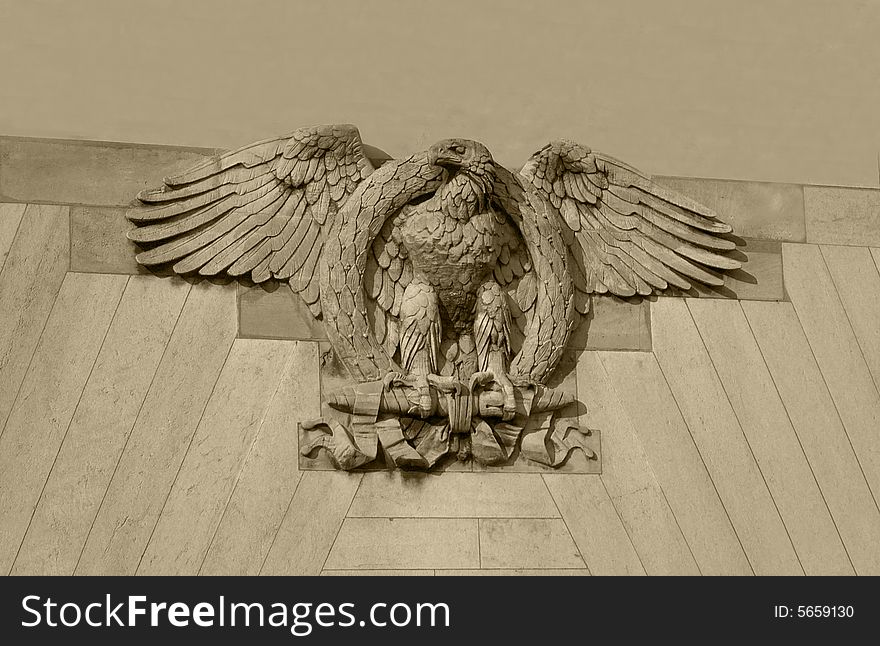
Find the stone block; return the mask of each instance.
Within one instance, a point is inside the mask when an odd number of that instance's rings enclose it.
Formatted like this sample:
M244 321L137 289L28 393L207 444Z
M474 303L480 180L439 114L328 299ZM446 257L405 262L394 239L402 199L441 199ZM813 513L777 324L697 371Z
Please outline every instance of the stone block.
M625 299L614 296L597 295L592 297L590 311L585 320L577 327L569 342L569 348L574 349L619 350L640 350L651 351L650 313L650 306L647 300L637 297Z
M294 293L287 284L270 281L260 285L254 285L243 282L239 285L238 297L239 317L239 336L247 338L270 338L304 340L326 340L326 335L322 323L314 318L300 296Z
M6 258L14 240L26 208L26 204L0 204L0 270L2 270Z
M258 435L242 467L233 491L200 570L201 575L257 575L273 544L281 546L276 540L276 535L290 507L291 517L288 523L297 523L297 514L308 515L308 496L303 497L313 483L311 479L300 487L301 475L297 468L298 446L291 436L291 425L298 419L318 416L319 388L314 376L318 372L317 343L297 343L283 378L269 405ZM347 506L354 492L345 478L331 478L329 486L338 486ZM289 532L283 536L296 540ZM335 528L326 531L335 536ZM342 510L336 522L341 523ZM319 557L321 564L326 553ZM327 486L325 481L318 486Z
M751 574L751 569L704 462L654 354L626 352L600 352L599 356L618 398L626 413L646 455L648 463L675 517L676 522L701 573L707 575ZM724 304L738 307L737 303L729 302ZM617 429L606 429L609 434Z
M177 280L157 280L147 275L128 280L126 287L80 398L16 559L13 574L71 576L131 429L135 422L190 288L187 283ZM92 280L127 280L123 277L87 276Z
M742 307L738 303L706 300L691 300L688 307L734 411L779 512L796 554L790 573L796 573L801 566L807 575L832 575L853 574L853 568L812 469L805 456L801 442L795 431Z
M289 341L246 339L236 339L224 364L152 534L137 571L140 575L196 575L211 544L246 460L260 433L266 413L288 369L296 343Z
M876 576L880 571L880 515L853 449L796 313L791 303L745 303L743 308L769 370L843 542L856 574Z
M553 568L576 569L585 568L582 558L562 519L482 519L480 523L480 546L481 566L488 568Z
M4 424L29 366L43 328L49 316L69 266L68 207L31 205L24 211L0 272L0 335L0 428Z
M852 446L856 453L875 500L880 499L880 444L877 431L880 426L880 395L837 287L825 262L820 246L787 244L783 246L786 286L797 316Z
M492 475L484 473L447 473L442 475L402 472L366 473L348 513L348 517L533 517L542 518L559 517L559 513L540 476L536 474L505 473Z
M693 442L699 452L754 573L760 575L797 574L801 569L786 529L762 474L687 305L684 300L668 298L656 303L653 310L654 353L689 431Z
M315 472L304 474L300 480L262 565L254 563L260 575L283 576L315 576L320 574L362 477L361 475L342 472Z
M126 237L126 232L134 226L125 216L125 209L120 207L73 206L70 210L71 271L87 273L142 274L154 273L134 260L139 248Z
M876 384L880 384L880 273L870 250L866 248L842 246L821 246L821 252L865 360Z
M134 574L158 520L229 352L235 337L234 290L203 283L191 288L111 480L77 566L76 574Z
M804 208L804 188L798 184L727 180L681 177L655 176L654 181L678 191L704 205L715 210L720 218L731 225L736 234L743 237L787 241L805 241Z
M804 191L804 200L806 223L806 241L810 243L865 246L880 246L880 189L812 186L805 186Z
M347 518L343 523L328 557L325 569L391 569L478 568L480 560L478 521L474 519L444 519L422 518L418 519L384 518Z
M31 520L86 383L128 279L122 276L91 276L67 273L0 439L0 571L3 575L9 573Z
M648 575L697 575L700 571L678 524L641 440L635 422L631 421L626 405L622 402L600 356L606 353L588 351L581 354L578 364L578 390L587 408L581 419L581 424L606 431L603 446L603 470L601 480ZM575 528L575 539L580 535L579 529ZM590 552L582 555L589 560ZM565 514L565 505L559 505Z
M737 249L746 256L741 269L729 271L725 276L725 290L730 290L738 300L765 300L776 301L785 299L781 245L779 241L747 239L744 245Z
M645 570L601 478L585 475L545 475L543 478L590 572L595 575L645 575Z

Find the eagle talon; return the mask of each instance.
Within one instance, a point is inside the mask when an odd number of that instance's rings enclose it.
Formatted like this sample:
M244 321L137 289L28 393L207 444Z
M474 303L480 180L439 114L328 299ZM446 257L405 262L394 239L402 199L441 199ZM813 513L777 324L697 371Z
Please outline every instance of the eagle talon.
M403 375L396 371L393 370L382 378L382 388L385 390L391 390L395 386L403 386Z
M412 377L413 376L405 375L397 371L389 371L383 379L383 387L386 391L391 389L394 387L414 387L414 381Z
M474 373L473 373L470 379L470 387L473 392L475 386L484 387L496 380L493 371L479 371Z
M410 408L409 413L413 415L418 415L420 418L425 419L432 416L434 412L434 405L431 391L432 379L436 375L424 375L412 373L405 375L396 371L390 371L383 379L383 387L387 390L396 387L403 387L412 389L417 391L417 404Z
M439 392L445 394L453 394L457 396L461 394L462 390L462 384L454 378L449 376L443 376L432 374L427 374L427 382Z

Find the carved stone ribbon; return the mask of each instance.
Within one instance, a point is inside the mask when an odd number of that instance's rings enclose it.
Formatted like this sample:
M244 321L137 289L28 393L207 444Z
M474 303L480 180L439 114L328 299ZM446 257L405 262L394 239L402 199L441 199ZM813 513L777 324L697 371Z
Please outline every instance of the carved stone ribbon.
M473 417L470 434L452 433L449 420L438 422L386 415L379 419L383 390L381 382L370 382L356 387L348 425L335 418L313 420L302 424L303 436L302 455L308 455L320 448L326 450L335 466L347 470L356 469L375 460L380 447L388 464L399 468L412 469L430 469L443 457L459 450L467 438L474 459L485 465L500 465L509 462L519 441L522 456L537 463L555 467L560 466L575 449L581 448L590 459L596 456L582 438L575 422L569 418L557 418L552 410L532 412L536 393L533 389L517 389L517 416L510 422Z
M355 399L350 416L352 425L348 428L335 419L326 420L322 418L301 423L304 440L299 452L307 456L319 447L326 449L335 465L339 468L346 470L355 469L376 459L378 450L378 436L375 427L382 395L382 382L367 382L358 385L355 391Z

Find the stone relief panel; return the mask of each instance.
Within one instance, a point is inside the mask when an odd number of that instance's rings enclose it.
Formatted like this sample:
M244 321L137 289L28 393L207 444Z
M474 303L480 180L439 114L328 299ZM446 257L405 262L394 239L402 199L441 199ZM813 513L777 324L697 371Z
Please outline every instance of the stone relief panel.
M322 418L300 422L301 466L319 468L483 469L515 464L524 468L599 471L599 434L578 426L579 403L574 379L567 379L574 361L569 342L597 293L639 299L665 291L724 286L724 272L741 268L731 230L714 212L615 159L568 140L554 141L535 153L517 174L497 164L483 143L449 138L404 159L391 160L363 144L354 125L307 127L215 157L138 194L139 203L127 215L138 226L127 235L143 249L135 259L144 266L166 266L176 273L243 277L259 285L272 279L285 282L302 301L328 338L322 346Z

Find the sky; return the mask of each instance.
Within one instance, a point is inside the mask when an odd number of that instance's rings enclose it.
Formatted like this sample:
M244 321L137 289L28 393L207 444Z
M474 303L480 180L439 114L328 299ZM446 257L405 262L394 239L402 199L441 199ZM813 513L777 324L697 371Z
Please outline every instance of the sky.
M442 138L456 136L484 141L499 162L516 168L549 140L564 136L625 160L652 174L877 186L880 139L880 0L598 1L379 0L308 2L301 0L0 0L0 134L232 148L315 123L348 122L357 124L365 141L396 156L419 150Z

